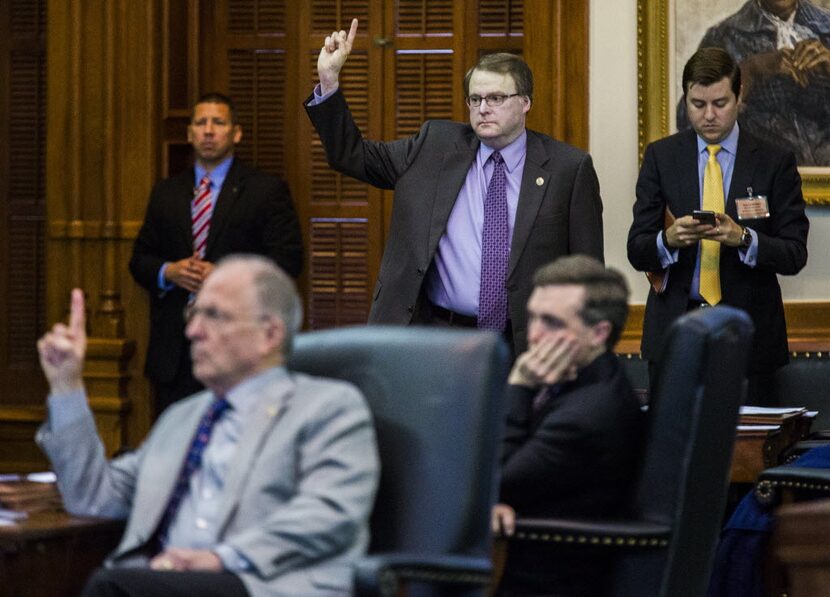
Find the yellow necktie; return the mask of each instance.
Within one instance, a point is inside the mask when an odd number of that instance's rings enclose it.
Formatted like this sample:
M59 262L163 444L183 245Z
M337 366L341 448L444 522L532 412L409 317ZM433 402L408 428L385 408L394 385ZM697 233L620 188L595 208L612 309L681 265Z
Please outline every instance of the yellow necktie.
M717 305L721 300L721 289L719 272L720 250L720 243L712 240L701 240L700 261L700 283L699 290L701 297L711 305ZM725 209L722 172L715 155L721 150L721 145L707 145L709 156L704 172L703 193L703 210L713 211L717 213L723 213Z

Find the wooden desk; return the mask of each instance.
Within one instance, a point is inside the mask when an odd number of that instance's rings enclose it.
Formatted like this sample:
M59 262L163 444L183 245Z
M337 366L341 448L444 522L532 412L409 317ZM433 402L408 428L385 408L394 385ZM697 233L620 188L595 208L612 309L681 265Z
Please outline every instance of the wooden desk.
M774 430L748 430L740 429L737 434L734 446L730 475L730 483L747 483L754 484L758 476L764 469L782 464L781 457L785 451L796 443L806 438L809 433L814 416L805 414L789 421Z
M28 519L13 526L0 526L0 597L61 597L79 594L88 576L116 546L123 532L124 522L118 521L74 518L63 512L48 511L33 513Z
M785 438L779 429L774 431L744 432L738 432L734 446L730 474L730 483L755 483L759 474L765 469L779 464L779 457L782 451L790 446L792 442Z

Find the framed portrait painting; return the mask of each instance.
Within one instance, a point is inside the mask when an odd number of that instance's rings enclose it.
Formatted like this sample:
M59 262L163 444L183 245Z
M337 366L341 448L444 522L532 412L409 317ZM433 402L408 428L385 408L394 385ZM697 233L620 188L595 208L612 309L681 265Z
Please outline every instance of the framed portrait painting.
M830 0L638 0L638 78L639 148L641 154L648 143L688 126L682 101L681 75L684 64L699 47L716 46L725 48L742 67L742 93L739 119L740 125L771 144L789 149L795 153L803 181L803 193L808 204L830 204L830 49Z

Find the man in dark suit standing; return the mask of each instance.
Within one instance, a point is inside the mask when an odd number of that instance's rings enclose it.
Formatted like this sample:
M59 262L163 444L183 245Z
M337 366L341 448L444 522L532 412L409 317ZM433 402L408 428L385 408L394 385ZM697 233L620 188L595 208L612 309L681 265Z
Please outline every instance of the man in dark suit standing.
M492 54L484 57L465 75L464 90L469 111L469 125L447 121L427 121L414 137L391 142L375 142L364 139L355 124L339 85L339 74L351 50L358 29L355 18L348 33L340 30L327 37L318 57L319 85L306 103L307 112L325 147L328 162L334 169L378 187L396 190L390 228L373 297L369 323L458 325L502 331L519 354L526 346L526 306L531 290L530 278L538 267L562 255L581 253L603 259L602 207L598 181L589 154L525 128L526 115L532 105L533 77L526 63L513 54Z
M628 310L628 289L623 275L588 257L580 255L562 258L538 271L533 280L534 287L528 306L528 350L519 356L509 376L508 413L502 455L500 502L493 510L493 532L513 533L516 513L524 518L615 516L626 503L640 450L644 419L640 406L613 348L625 326ZM555 555L536 542L511 542L500 595L517 596L598 597L605 594L609 559L585 558L585 552L571 554L558 551Z
M150 295L150 333L145 372L153 385L155 416L174 401L200 390L202 386L193 376L188 342L185 336L184 308L195 295L219 258L232 253L253 253L269 257L291 276L299 275L302 265L302 239L299 225L287 185L279 178L255 169L233 157L234 149L243 136L231 99L219 93L208 93L199 98L193 109L187 137L195 152L195 165L178 175L159 182L152 191L145 219L134 245L129 267L134 278Z
M782 298L776 274L795 275L806 265L808 222L795 158L792 152L760 142L737 123L741 89L741 71L731 56L720 48L701 48L688 60L683 72L682 84L688 117L693 128L654 142L646 149L636 189L633 221L628 238L628 259L640 271L666 271L663 288L650 290L646 308L641 351L654 371L669 324L690 309L722 303L745 310L754 321L755 331L749 373L748 403L765 405L773 402L774 370L788 361L787 333ZM705 222L706 214L693 215L694 210L715 211L713 222ZM664 220L667 209L676 219L664 231Z

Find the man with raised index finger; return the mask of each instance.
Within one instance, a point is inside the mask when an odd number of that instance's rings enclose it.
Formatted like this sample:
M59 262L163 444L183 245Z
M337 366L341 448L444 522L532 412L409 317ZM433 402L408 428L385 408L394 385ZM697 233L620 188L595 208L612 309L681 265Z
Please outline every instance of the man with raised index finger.
M357 128L340 87L340 74L355 41L358 25L356 18L348 31L334 32L325 39L317 61L319 84L304 105L324 145L329 164L338 171L378 187L395 191L390 229L379 272L369 318L370 323L449 325L502 331L517 355L526 349L526 304L531 292L531 279L536 269L560 256L581 253L603 260L602 208L598 181L589 154L524 127L533 96L533 76L527 64L517 55L502 53L484 55L463 79L464 97L469 110L469 124L428 119L413 137L390 142L367 141Z
M73 290L70 325L58 324L38 342L42 367L49 383L48 416L36 439L52 463L66 510L76 515L124 519L128 522L120 544L88 582L83 596L183 596L351 595L353 562L368 546L368 519L379 477L378 456L370 414L361 394L351 384L289 372L284 365L301 318L300 302L290 278L266 257L249 255L227 257L216 265L185 314L195 375L208 389L168 408L138 449L107 462L86 397L81 375L86 347L83 295Z

